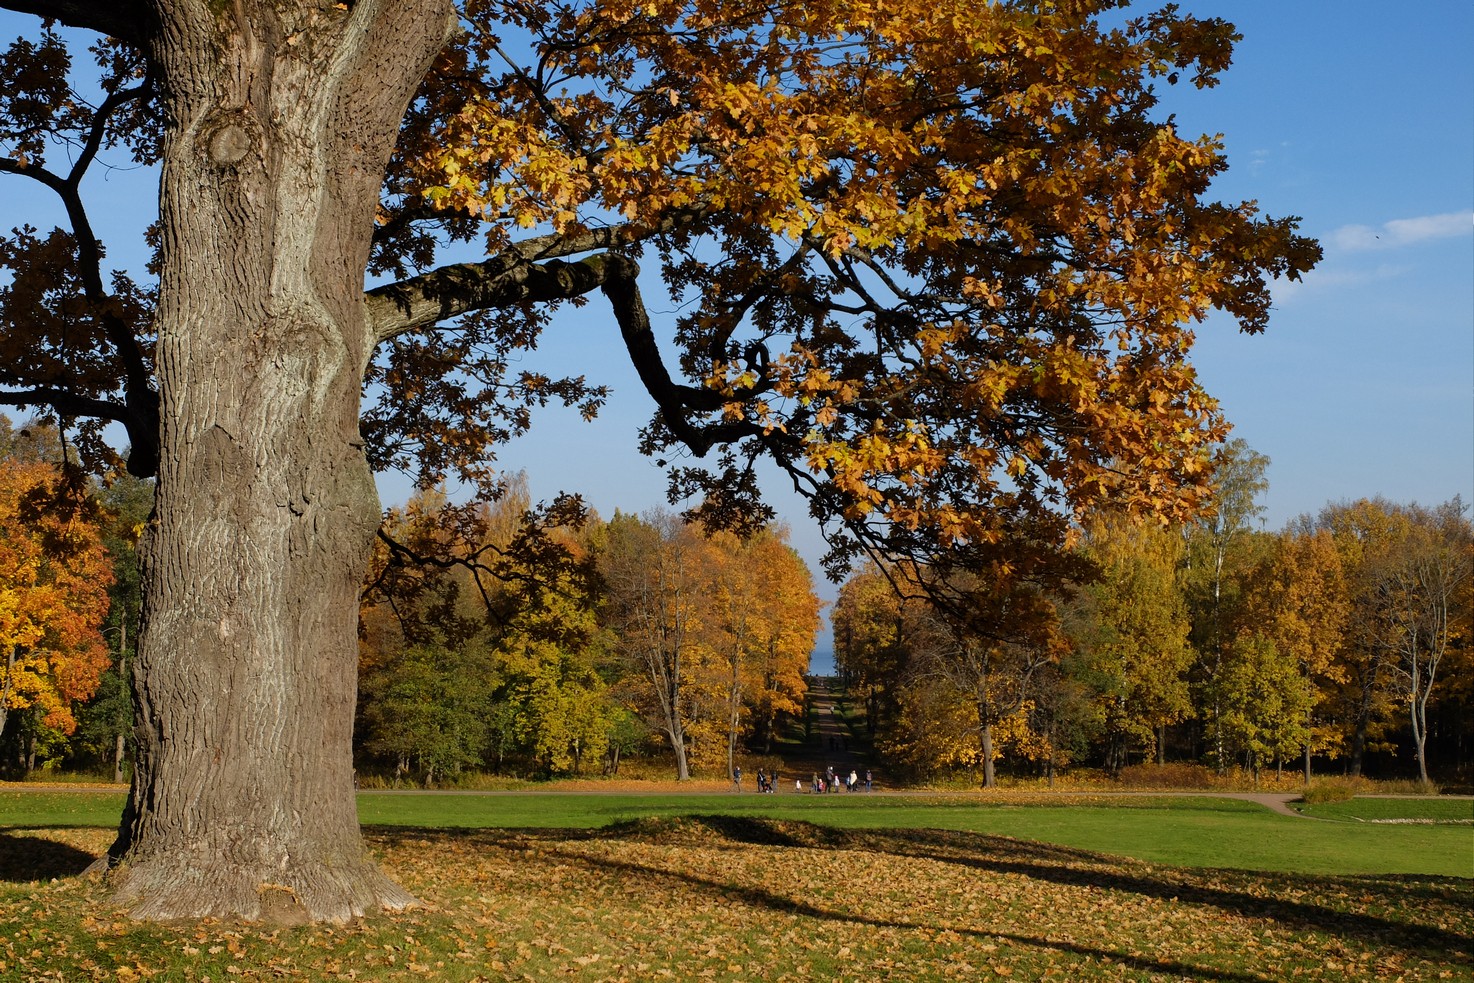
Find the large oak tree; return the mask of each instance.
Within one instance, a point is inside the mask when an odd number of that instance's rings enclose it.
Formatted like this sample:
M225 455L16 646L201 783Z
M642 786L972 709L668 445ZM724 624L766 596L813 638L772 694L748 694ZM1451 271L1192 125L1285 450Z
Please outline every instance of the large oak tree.
M1215 307L1257 332L1269 316L1269 278L1305 271L1319 252L1285 220L1206 196L1225 162L1214 140L1183 135L1156 111L1155 86L1216 83L1236 40L1231 25L1165 10L1132 17L1111 0L1044 3L833 0L751 5L734 0L552 2L411 0L0 0L0 5L114 38L98 50L103 95L89 102L67 88L68 41L48 33L5 52L0 171L37 181L60 197L69 229L6 237L0 403L49 409L101 461L105 420L127 429L133 473L157 475L157 509L142 547L146 599L137 661L139 766L113 859L118 888L139 916L343 917L412 900L373 868L359 842L350 777L356 590L379 517L371 470L413 464L423 480L451 471L492 484L488 450L550 397L596 408L597 386L512 372L510 355L534 343L550 304L598 294L658 409L643 439L649 451L712 461L673 472L673 493L703 493L708 526L760 518L752 462L765 455L786 471L831 534L837 567L860 553L908 561L1008 578L1013 529L1062 544L1070 515L1101 506L1186 515L1203 500L1207 447L1226 427L1188 362L1194 323ZM157 287L109 274L81 198L82 178L105 152L160 163ZM666 337L651 324L637 278L640 255L652 257L683 313ZM482 242L485 261L437 268L442 242ZM395 281L364 291L366 271Z

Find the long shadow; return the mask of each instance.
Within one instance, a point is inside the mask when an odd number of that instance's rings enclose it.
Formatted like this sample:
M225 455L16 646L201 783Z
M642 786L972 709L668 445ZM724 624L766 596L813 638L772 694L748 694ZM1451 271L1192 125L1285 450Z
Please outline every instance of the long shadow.
M1108 859L1090 853L1074 859L1090 859L1092 868L1030 862L1018 842L972 834L927 830L864 831L862 838L892 854L912 856L979 870L1013 873L1061 885L1110 889L1156 899L1208 906L1243 916L1271 919L1292 928L1359 937L1377 937L1383 943L1423 954L1430 950L1451 959L1456 952L1465 953L1465 960L1474 963L1467 954L1474 949L1474 936L1438 927L1405 922L1299 901L1266 897L1196 882L1190 871L1171 879L1134 875L1119 869L1101 869ZM993 840L999 855L979 856ZM1322 883L1331 886L1344 882L1333 879L1311 879L1311 884ZM1224 877L1245 876L1238 872L1214 872ZM1273 880L1272 875L1259 875L1260 880ZM1382 880L1383 890L1392 884Z
M73 876L83 873L97 857L70 845L39 837L27 836L0 831L0 882L26 882Z
M597 858L574 852L550 848L547 854L569 863L592 869L666 880L724 899L738 897L751 906L809 918L879 928L914 930L948 931L985 940L1005 940L1024 946L1085 957L1107 959L1134 969L1183 978L1230 983L1268 983L1272 978L1250 973L1220 970L1183 963L1140 958L1127 952L1015 933L980 930L874 917L846 911L826 909L811 903L782 896L758 887L740 886L688 873L606 858Z
M1321 882L1332 883L1348 890L1355 889L1363 894L1384 892L1390 889L1404 897L1415 898L1452 905L1462 904L1474 912L1474 880L1431 875L1383 874L1379 875L1346 875L1330 878L1321 878ZM1455 900L1461 895L1465 896L1465 900Z
M876 836L903 835L908 831L892 830L845 829L804 821L788 821L720 814L681 816L682 821L697 824L729 840L756 845L798 846L837 849L870 849ZM1100 863L1104 859L1100 854L1073 847L975 834L963 834L980 843L991 842L1014 854L1052 862ZM589 831L595 835L617 834L623 826L638 830L645 823L638 821Z

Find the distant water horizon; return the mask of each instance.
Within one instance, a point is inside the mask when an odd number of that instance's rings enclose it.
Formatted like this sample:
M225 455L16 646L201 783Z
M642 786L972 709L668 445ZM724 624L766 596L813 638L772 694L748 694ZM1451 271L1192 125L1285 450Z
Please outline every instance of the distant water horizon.
M833 646L818 646L811 652L809 664L809 674L819 676L832 676L836 674Z

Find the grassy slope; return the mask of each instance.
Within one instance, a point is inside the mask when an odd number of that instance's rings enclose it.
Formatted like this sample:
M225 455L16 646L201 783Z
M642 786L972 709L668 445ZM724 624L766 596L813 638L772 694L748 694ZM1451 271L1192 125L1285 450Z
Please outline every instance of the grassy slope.
M1176 865L1335 874L1414 873L1474 877L1474 840L1466 828L1421 826L1332 826L1273 814L1253 803L1213 798L1074 799L1073 804L992 804L974 797L915 798L846 796L808 797L666 796L462 796L424 802L422 796L361 796L360 813L365 825L531 828L599 826L640 817L712 814L731 814L805 820L832 827L856 829L947 829L1002 835Z
M1429 874L1474 878L1474 836L1468 827L1321 823L1275 815L1255 804L1229 799L1182 797L1109 798L1077 796L1061 799L1032 796L905 796L580 795L547 793L425 795L364 792L359 797L361 819L366 827L551 829L599 827L645 817L725 814L808 821L841 829L942 829L994 834L1181 866L1331 874ZM0 826L35 828L115 825L123 798L114 792L0 792ZM1430 807L1412 799L1375 799L1373 808L1420 816Z

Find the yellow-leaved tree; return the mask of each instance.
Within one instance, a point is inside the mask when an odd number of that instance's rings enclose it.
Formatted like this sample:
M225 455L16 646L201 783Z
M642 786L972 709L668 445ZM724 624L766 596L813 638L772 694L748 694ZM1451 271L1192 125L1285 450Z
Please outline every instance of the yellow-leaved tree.
M1280 534L1273 552L1252 571L1240 634L1265 637L1282 656L1296 663L1299 679L1285 682L1304 691L1298 698L1282 701L1286 705L1305 704L1300 746L1304 781L1309 785L1312 754L1340 750L1344 735L1327 710L1339 687L1348 681L1343 653L1352 612L1342 558L1329 531L1311 528L1307 518Z
M107 589L114 579L103 545L95 502L64 480L58 468L43 461L19 459L7 453L0 455L0 732L22 712L32 714L35 724L68 735L76 729L75 706L92 696L111 660L100 630L110 604ZM8 422L0 415L0 437L8 436ZM35 738L33 733L19 742L23 747Z
M1186 718L1190 709L1187 674L1192 661L1187 613L1177 578L1183 550L1182 538L1170 529L1098 519L1088 527L1087 551L1100 570L1100 580L1087 591L1086 606L1093 616L1094 628L1076 639L1086 665L1098 681L1098 699L1107 742L1107 762L1114 771L1129 764L1132 752L1143 752L1160 763L1165 759L1165 728Z
M708 605L706 644L710 649L711 674L717 677L727 725L727 774L737 766L737 747L744 733L760 732L764 748L770 749L780 715L799 715L807 689L805 677L818 628L821 603L815 594L810 569L788 544L788 531L781 526L760 531L744 540L728 532L710 537Z

